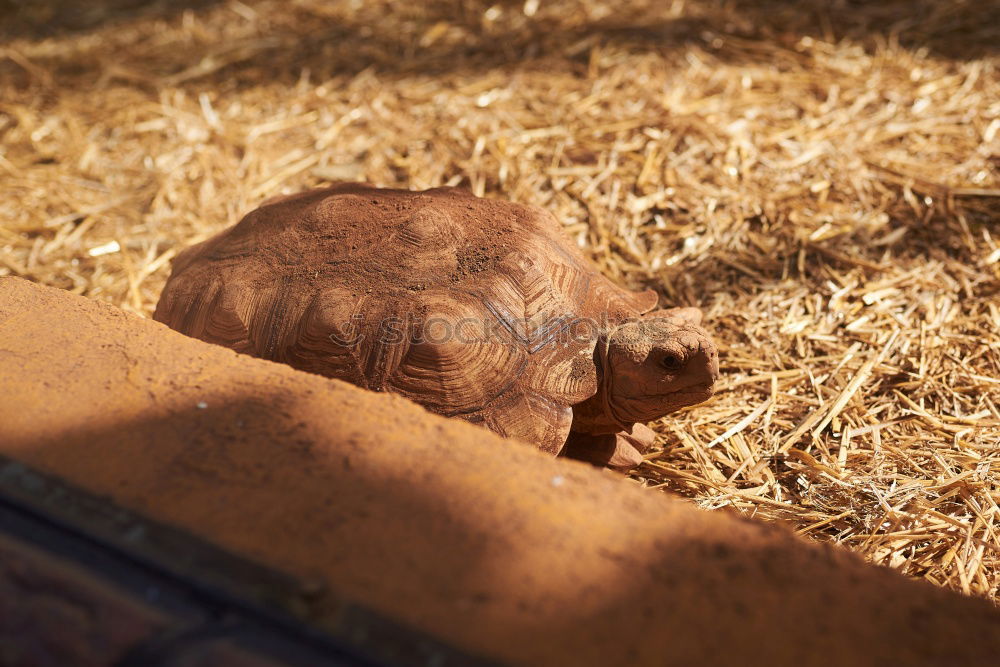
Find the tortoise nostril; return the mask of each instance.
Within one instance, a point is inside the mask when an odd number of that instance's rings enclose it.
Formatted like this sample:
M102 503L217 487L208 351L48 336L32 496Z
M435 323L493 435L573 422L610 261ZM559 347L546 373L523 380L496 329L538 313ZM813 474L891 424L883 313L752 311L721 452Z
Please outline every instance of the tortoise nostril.
M718 356L714 346L710 346L702 345L698 351L691 358L688 363L691 370L692 376L699 383L707 387L711 387L719 379Z

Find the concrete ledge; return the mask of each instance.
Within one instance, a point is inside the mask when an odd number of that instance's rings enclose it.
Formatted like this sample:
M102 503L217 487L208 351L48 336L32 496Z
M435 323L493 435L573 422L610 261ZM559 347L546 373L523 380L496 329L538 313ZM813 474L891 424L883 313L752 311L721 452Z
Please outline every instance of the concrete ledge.
M722 512L708 513L575 462L558 460L464 423L436 417L404 399L371 393L202 343L102 304L12 278L0 279L0 452L264 564L324 582L330 589L476 654L520 664L629 665L993 665L1000 650L1000 613L995 607L869 566L845 551L804 543L780 528L747 521Z

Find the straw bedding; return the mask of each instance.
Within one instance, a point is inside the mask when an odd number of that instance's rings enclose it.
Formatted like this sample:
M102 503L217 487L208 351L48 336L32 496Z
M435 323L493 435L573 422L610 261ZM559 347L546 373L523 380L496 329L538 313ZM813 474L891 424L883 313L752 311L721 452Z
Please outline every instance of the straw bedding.
M621 1L612 3L555 1L175 2L0 2L0 274L19 275L149 315L178 250L231 224L268 196L342 179L416 188L447 184L548 207L605 272L626 286L658 288L666 304L701 305L720 344L724 378L716 398L656 423L660 447L634 475L636 483L684 494L706 508L728 507L760 519L786 522L811 538L839 542L870 560L960 591L997 599L1000 579L1000 292L1000 3L993 1Z

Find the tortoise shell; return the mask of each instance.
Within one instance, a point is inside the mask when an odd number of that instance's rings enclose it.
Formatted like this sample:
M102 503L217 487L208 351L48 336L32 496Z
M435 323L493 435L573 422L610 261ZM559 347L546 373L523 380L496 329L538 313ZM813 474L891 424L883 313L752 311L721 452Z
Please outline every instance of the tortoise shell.
M596 394L599 385L594 358L597 328L611 326L654 309L656 292L630 292L615 285L589 263L551 214L536 207L477 197L461 189L439 188L421 192L377 188L359 184L344 184L269 201L224 232L179 254L153 318L191 336L310 372L345 380L370 390L396 392L442 415L459 417L557 453L567 438L573 406Z

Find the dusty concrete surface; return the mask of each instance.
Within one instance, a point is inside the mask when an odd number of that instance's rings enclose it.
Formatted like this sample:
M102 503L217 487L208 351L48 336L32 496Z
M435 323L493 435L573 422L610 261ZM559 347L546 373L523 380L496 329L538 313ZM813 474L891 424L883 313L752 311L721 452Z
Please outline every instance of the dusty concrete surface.
M524 664L993 665L1000 647L1000 612L982 600L967 599L866 565L846 552L803 543L779 528L697 510L682 502L630 487L618 477L573 462L557 460L461 422L441 419L398 397L381 396L202 343L106 306L17 279L2 279L0 291L0 451L274 567L321 580L333 589L475 653Z

